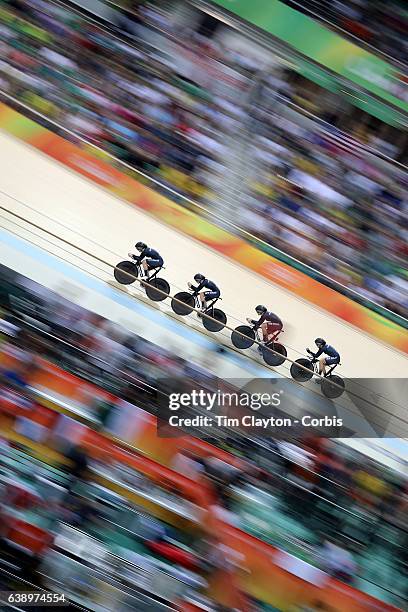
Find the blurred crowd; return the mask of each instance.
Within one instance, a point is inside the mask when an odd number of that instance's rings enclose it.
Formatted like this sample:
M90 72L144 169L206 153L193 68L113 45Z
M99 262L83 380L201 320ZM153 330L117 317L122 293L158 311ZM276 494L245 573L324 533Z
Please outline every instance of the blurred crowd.
M242 184L242 193L236 214L242 227L367 298L403 316L408 313L407 246L408 242L406 180L402 174L392 176L365 161L331 136L341 133L332 124L328 138L312 125L299 124L276 114L275 93L284 101L297 101L302 92L282 79L267 79L255 104L249 107L240 106L237 91L246 91L255 71L254 62L237 53L232 53L200 35L188 31L179 47L169 46L165 53L134 37L139 28L159 27L171 34L175 29L168 14L150 5L139 5L133 20L129 20L129 13L120 28L133 32L132 44L58 4L41 0L9 0L0 11L0 87L26 104L98 146L100 157L106 151L127 164L125 171L140 170L182 194L202 203L217 202L217 187L222 182L231 153L227 146L228 136L244 133L249 121L255 137L245 154L252 173ZM370 145L392 157L397 154L395 145L372 134ZM231 81L234 93L231 99Z
M236 129L242 110L186 76L192 69L178 72L178 63L175 58L147 44L135 47L86 20L79 15L54 3L41 0L10 0L0 16L2 61L0 65L1 88L31 107L68 128L134 168L154 176L162 182L199 201L207 199L216 175L223 173L223 159L228 153L222 138L223 132ZM192 37L188 42L189 63L193 66L211 51L199 37ZM161 12L139 7L138 24L157 24Z
M183 444L169 467L194 481L210 487L213 499L212 513L217 519L247 531L296 556L303 558L338 579L366 589L365 579L403 596L402 586L407 572L406 510L407 511L408 491L406 478L354 452L348 452L335 441L314 438L289 441L260 439L223 430L207 440L231 457L231 462L211 455L211 445L206 456ZM170 374L191 378L203 388L216 389L220 382L211 371L177 356L172 351L156 345L74 304L12 271L2 270L2 351L11 352L17 357L18 366L0 368L0 397L18 402L28 413L31 402L41 402L30 382L40 356L142 408L152 410L157 402L151 391L161 376ZM139 508L120 498L111 499L110 509L97 501L89 488L95 485L91 465L97 467L84 446L69 446L64 451L70 468L64 487L66 492L57 504L43 503L37 485L44 486L44 466L27 468L30 475L21 481L15 468L13 482L7 480L0 511L8 518L11 505L47 513L53 533L61 528L60 523L72 525L103 541L113 523L131 531L129 523L121 523ZM200 592L210 578L211 572L224 567L222 560L226 554L231 554L231 567L245 565L245 559L235 560L232 553L227 553L221 541L200 534L194 539L159 521L138 519L137 542L141 542L144 548L135 557L138 563L151 567L144 557L150 553L173 564L173 570L183 580ZM112 463L109 475L139 491L146 491L183 508L187 502L179 490L163 481L158 487L136 471L127 470ZM104 432L110 406L98 406L93 426ZM259 508L269 512L265 520L256 519ZM60 437L55 449L64 450ZM243 504L250 499L250 515ZM9 454L2 447L1 458ZM381 580L376 573L381 565ZM253 610L263 610L255 604Z
M407 41L408 23L407 9L402 0L392 0L385 3L380 0L298 0L282 0L293 8L314 17L320 17L325 24L332 23L390 56L391 60L395 59L406 64L408 51Z
M59 449L58 464L53 466L33 457L29 448L0 438L0 568L13 568L12 572L2 572L0 580L4 591L35 587L65 593L66 598L92 609L102 601L105 610L149 610L160 612L167 609L166 604L171 603L175 609L184 610L183 599L187 596L190 603L205 604L205 609L214 612L226 612L224 608L206 594L213 576L225 570L225 562L229 552L216 538L210 538L200 526L189 532L148 512L146 508L98 484L96 471L103 468L107 482L122 483L141 494L148 494L158 508L170 502L180 514L191 511L188 503L164 484L159 484L142 473L120 464L96 462L82 445L69 444ZM263 608L256 606L250 612L260 612Z
M408 241L408 205L404 180L393 177L350 153L333 129L332 137L279 116L269 104L272 92L266 87L264 97L255 111L252 126L253 139L250 146L255 163L253 172L249 174L251 192L246 202L246 209L240 213L240 224L266 242L290 254L370 300L406 317L408 313L407 245Z

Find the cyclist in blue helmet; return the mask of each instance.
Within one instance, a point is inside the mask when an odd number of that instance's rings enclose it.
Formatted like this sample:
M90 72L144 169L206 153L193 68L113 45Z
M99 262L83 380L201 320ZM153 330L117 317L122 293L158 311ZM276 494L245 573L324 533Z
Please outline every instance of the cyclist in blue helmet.
M128 256L136 262L136 263L141 264L145 278L148 279L150 271L163 266L164 265L164 261L162 257L157 250L149 247L144 242L138 241L135 246L139 254L128 253Z
M337 364L340 362L340 355L336 349L332 346L327 343L323 338L316 338L315 343L318 349L316 353L314 353L309 349L307 349L310 354L315 358L319 358L319 373L322 377L326 375L326 366L329 366ZM321 382L321 378L317 378L317 382Z
M197 284L197 286L189 282L188 284L189 288L196 292L200 300L201 308L203 310L206 310L208 301L220 297L220 290L216 284L212 281L208 279L201 273L194 274L194 279Z

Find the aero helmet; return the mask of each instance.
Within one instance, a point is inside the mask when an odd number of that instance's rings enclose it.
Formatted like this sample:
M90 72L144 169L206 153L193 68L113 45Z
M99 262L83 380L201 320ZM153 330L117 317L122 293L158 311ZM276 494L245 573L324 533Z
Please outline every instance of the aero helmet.
M267 312L267 308L263 305L257 305L255 309L255 310L257 313L258 314L265 314L263 313Z

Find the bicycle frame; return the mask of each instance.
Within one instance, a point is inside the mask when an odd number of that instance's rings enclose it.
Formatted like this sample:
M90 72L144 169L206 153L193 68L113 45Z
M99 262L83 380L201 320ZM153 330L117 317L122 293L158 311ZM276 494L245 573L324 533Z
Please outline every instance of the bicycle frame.
M283 329L277 330L273 333L271 339L270 339L265 342L261 334L261 328L254 329L254 325L252 328L255 332L256 338L259 343L264 345L267 346L276 342L279 337L279 336L283 331Z
M160 266L160 267L152 269L153 273L149 276L146 282L150 281L157 277L158 273L165 268L164 266ZM138 269L138 277L140 277L142 271L143 273L144 271L141 261L140 263L136 264ZM152 270L148 269L148 273Z
M199 293L196 291L192 291L191 294L194 298L195 302L195 308L199 310L200 310L201 306L201 302L199 298ZM204 311L206 313L212 308L213 308L217 301L221 299L220 295L216 298L213 298L207 305Z
M339 364L339 363L334 364L329 366L325 366L329 369L327 369L325 374L322 374L323 377L326 378L330 376L334 370ZM311 359L310 360L313 365L314 371L317 374L319 374L319 370L318 363L319 365L319 360L315 358Z

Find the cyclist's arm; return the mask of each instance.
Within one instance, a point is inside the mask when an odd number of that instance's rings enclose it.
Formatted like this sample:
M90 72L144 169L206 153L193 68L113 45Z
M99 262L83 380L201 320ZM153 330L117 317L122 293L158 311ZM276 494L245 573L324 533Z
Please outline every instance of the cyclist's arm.
M129 253L129 257L131 257L136 264L140 264L143 258L139 255L133 254L134 253Z
M321 357L320 356L324 353L323 348L319 348L317 352L316 353L312 353L315 358Z
M254 321L254 329L258 329L266 319L266 313L262 314L258 321Z
M198 292L202 290L205 285L205 281L203 281L197 286L196 286L192 284L190 286L190 290L191 288L194 292Z
M150 249L146 248L138 255L134 255L134 259L137 264L140 264L148 255L149 250Z

